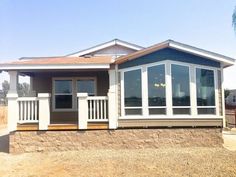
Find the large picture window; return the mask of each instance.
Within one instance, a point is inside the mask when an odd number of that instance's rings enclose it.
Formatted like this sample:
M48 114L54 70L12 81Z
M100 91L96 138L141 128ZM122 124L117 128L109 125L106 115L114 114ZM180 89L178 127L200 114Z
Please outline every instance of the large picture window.
M197 103L198 109L197 107L198 113L199 114L215 114L215 85L214 76L214 72L213 70L201 69L197 68L196 71L196 77L197 95Z
M55 93L55 109L72 109L73 105L72 98L73 93L72 88L72 80L56 80L54 81Z
M125 115L141 115L142 113L142 91L141 87L142 83L141 78L141 69L136 69L138 70L135 70L124 72L124 97Z
M149 115L167 114L166 113L166 92L165 73L165 65L163 64L161 65L159 65L150 67L149 66L147 71L148 73L148 99L149 111Z
M190 114L190 86L189 71L189 67L180 65L172 64L171 67L172 86L172 98L173 114Z

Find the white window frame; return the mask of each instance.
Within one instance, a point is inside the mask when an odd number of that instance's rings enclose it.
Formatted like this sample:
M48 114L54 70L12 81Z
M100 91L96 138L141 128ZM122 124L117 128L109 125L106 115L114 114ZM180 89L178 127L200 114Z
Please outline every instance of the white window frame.
M52 80L52 111L55 112L74 112L78 110L77 105L77 80L89 80L93 79L94 80L94 84L95 96L97 95L97 78L95 77L53 77ZM57 80L71 80L72 82L72 108L68 109L62 109L56 108L55 96L59 94L56 94L55 91L55 81ZM65 94L60 94L63 95L67 95ZM70 93L69 95L71 95Z
M147 96L148 116L165 116L167 113L167 93L166 93L167 91L166 86L165 86L165 93L166 105L164 106L149 106L149 98L148 93L149 95L148 90L149 90L148 87L148 68L151 68L152 67L164 65L165 71L164 73L165 77L164 75L165 79L165 83L166 84L164 85L167 85L166 82L167 65L166 63L162 63L162 62L158 64L150 64L146 65L147 74L146 72L147 80ZM164 109L166 110L166 114L150 114L149 111L150 113L149 109L156 109L154 108L159 109L157 108Z
M118 119L186 119L190 119L194 118L203 119L216 119L221 119L224 117L219 115L219 109L218 86L218 78L216 73L219 68L214 67L195 64L183 62L168 60L157 62L152 63L140 65L122 69L118 69L121 75L120 81L121 85L121 94L120 98L121 104L121 115ZM144 85L144 83L147 83L147 68L153 66L160 65L165 63L165 71L166 93L166 115L149 115L148 112L149 107L148 104L148 90L147 85ZM189 68L190 93L190 106L186 106L190 109L190 115L184 115L173 114L173 108L176 108L172 104L172 87L171 68L171 64L181 65L190 67ZM212 115L210 114L202 115L204 114L198 115L197 112L197 102L196 81L196 68L205 69L214 71L215 103L216 114ZM141 105L143 115L125 115L124 108L124 72L129 71L135 70L137 69L141 69L142 81L142 103L146 103ZM184 105L182 108L186 108Z
M197 115L200 116L205 116L210 115L208 116L215 115L219 115L219 103L218 98L219 100L218 95L218 84L217 69L214 69L206 67L202 67L196 66L195 69L195 78L196 76L195 80L197 81L197 73L196 75L197 69L200 69L213 71L214 78L214 82L215 98L215 106L198 106L196 102L197 111ZM214 108L215 110L215 114L198 114L198 108ZM197 88L197 82L196 84L196 90ZM196 94L196 100L197 98L197 92Z
M170 65L170 69L171 85L171 90L172 96L171 94L172 104L172 113L174 117L175 116L179 116L178 115L180 116L184 115L182 116L186 115L187 116L192 115L191 104L191 96L192 98L191 93L191 78L190 65L185 63L173 62L171 62ZM172 83L173 85L172 80L172 66L174 65L183 66L188 68L189 85L189 87L190 101L190 105L188 106L173 106L173 96ZM182 109L187 108L190 110L190 114L174 114L173 112L174 112L173 110L176 108L181 108L179 109L184 108Z

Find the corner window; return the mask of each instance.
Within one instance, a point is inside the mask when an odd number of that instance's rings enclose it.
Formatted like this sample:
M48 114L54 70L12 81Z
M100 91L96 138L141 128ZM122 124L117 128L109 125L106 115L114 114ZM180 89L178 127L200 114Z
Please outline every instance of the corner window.
M72 94L73 96L72 89L72 80L56 80L54 81L55 93L55 109L72 109L73 106L72 101Z
M162 115L166 114L166 92L165 73L165 66L163 63L162 65L152 66L153 67L148 67L147 71L148 75L148 99L149 111L149 115Z
M202 69L198 69L197 67L196 72L196 77L197 95L197 103L198 109L197 107L198 113L199 114L215 114L216 110L215 109L215 92L214 75L214 71L212 70Z
M136 69L138 70L135 70L124 72L124 99L125 115L142 115L142 101L141 78L141 69Z
M173 114L190 114L190 86L189 71L189 67L180 65L172 64L171 67L172 88L172 98Z

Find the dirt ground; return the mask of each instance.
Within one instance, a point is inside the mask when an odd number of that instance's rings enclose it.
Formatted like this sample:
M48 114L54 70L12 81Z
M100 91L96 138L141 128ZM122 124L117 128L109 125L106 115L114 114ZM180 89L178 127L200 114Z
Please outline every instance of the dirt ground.
M0 176L61 176L82 176L87 177L91 176L96 177L101 176L105 176L109 177L114 176L164 176L194 176L198 177L201 176L205 177L210 176L214 177L218 176L227 177L236 176L236 152L230 151L223 148L172 148L170 149L156 149L134 150L94 150L72 151L64 152L42 153L30 153L26 154L12 155L5 153L0 153Z

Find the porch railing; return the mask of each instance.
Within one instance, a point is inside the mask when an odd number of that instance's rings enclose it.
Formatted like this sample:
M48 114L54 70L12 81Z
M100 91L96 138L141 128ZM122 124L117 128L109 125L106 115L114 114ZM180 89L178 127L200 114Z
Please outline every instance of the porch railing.
M36 97L21 97L17 99L19 108L19 119L18 123L35 123L39 122L39 118L38 109L39 109L38 102L38 98Z
M108 120L108 97L106 96L89 96L88 98L87 96L88 106L88 122L107 122Z

